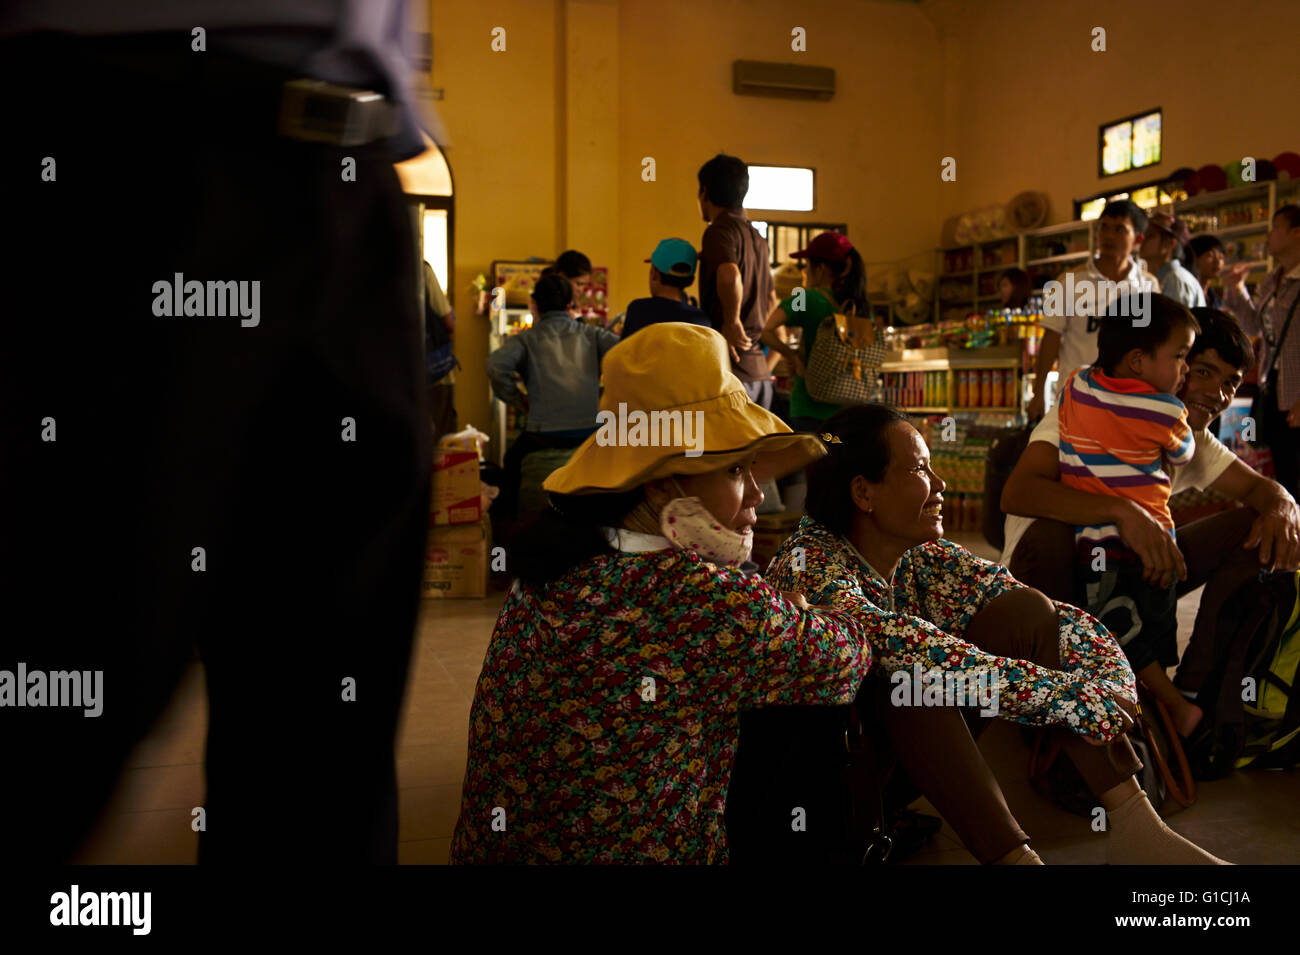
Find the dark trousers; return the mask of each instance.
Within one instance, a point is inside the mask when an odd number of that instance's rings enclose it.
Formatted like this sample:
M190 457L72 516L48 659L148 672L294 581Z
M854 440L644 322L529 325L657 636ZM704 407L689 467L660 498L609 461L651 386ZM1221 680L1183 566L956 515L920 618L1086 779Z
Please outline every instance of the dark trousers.
M1273 460L1276 479L1293 497L1297 496L1300 479L1300 429L1291 427L1286 420L1289 409L1279 409L1271 389L1265 397L1266 419L1259 423L1260 433L1265 436Z
M909 777L954 829L969 851L983 864L995 861L1030 839L1012 816L1001 789L975 743L991 717L981 717L977 709L948 706L894 706L890 697L895 686L883 674L873 676L876 715L887 729L891 747ZM1023 588L996 597L971 619L964 638L982 650L1010 658L1027 660L1054 669L1060 669L1060 632L1057 611L1041 592ZM1126 737L1105 747L1094 746L1064 726L1052 730L1094 794L1100 794L1133 776L1143 767Z
M5 465L0 471L0 569L8 594L0 668L103 671L103 715L86 719L80 709L28 708L0 712L11 770L0 790L0 818L11 821L5 854L12 860L60 861L73 853L100 811L126 755L156 719L198 646L205 667L209 709L200 862L394 863L397 837L394 741L407 677L427 524L431 446L413 237L407 208L387 154L378 146L337 148L275 137L278 75L211 52L192 53L187 35L86 40L58 37L0 43L0 71L11 88L32 91L15 104L0 180L14 255L6 290L10 332L0 384ZM261 282L259 324L244 328L240 316L157 317L155 284L177 274L188 280ZM57 161L57 180L41 181L43 156ZM348 157L356 161L355 182L340 176Z
M1199 691L1213 663L1214 639L1220 610L1226 598L1258 571L1258 550L1243 548L1256 514L1251 508L1240 507L1211 515L1177 528L1177 542L1187 567L1187 580L1176 582L1178 597L1204 586L1191 637L1173 681L1181 689ZM1058 600L1080 605L1083 601L1076 589L1073 559L1075 534L1070 524L1039 518L1025 531L1013 554L1009 569L1018 580Z
M835 837L843 832L842 783L837 774L844 758L844 720L839 707L773 707L742 713L739 747L727 801L727 829L733 864L832 860L844 847ZM905 773L894 773L883 792L886 810L925 795L982 864L995 861L1030 839L1012 815L1003 792L975 742L992 717L980 717L978 709L948 705L931 706L893 705L894 684L883 670L872 670L858 696L857 705L881 755L880 780L897 764ZM1021 589L996 597L972 618L963 637L986 652L1060 668L1060 624L1054 606L1039 591ZM1063 726L1051 730L1094 793L1100 794L1133 776L1143 766L1126 738L1104 747L1095 747ZM806 809L807 832L791 834L792 807Z
M458 417L454 402L454 386L447 383L435 383L428 386L429 398L429 417L432 433L432 441L435 448L442 436L458 432Z
M774 382L770 379L752 381L744 381L743 385L751 401L766 409L771 409L774 392Z

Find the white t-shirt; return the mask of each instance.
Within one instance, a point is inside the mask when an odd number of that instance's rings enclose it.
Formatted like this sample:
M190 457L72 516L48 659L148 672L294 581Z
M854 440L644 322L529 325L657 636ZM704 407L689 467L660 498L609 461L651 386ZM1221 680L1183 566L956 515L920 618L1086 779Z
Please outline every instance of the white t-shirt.
M1121 291L1126 289L1129 295L1144 291L1158 294L1160 290L1159 282L1140 263L1132 262L1124 279L1114 284L1100 272L1093 258L1060 278L1064 288L1064 304L1069 307L1056 309L1051 295L1045 296L1042 326L1061 335L1058 360L1057 392L1073 370L1094 363L1097 358L1097 315L1103 315ZM1078 290L1084 284L1093 284L1093 307L1075 300ZM1072 283L1067 279L1067 275L1073 275ZM1059 311L1074 314L1055 314Z
M1236 458L1235 454L1206 429L1192 431L1195 447L1192 461L1181 467L1168 467L1171 478L1171 495L1190 488L1202 490L1215 482ZM1015 548L1026 529L1037 518L1008 514L1005 519L1005 545L999 562L1008 567ZM1030 443L1041 441L1059 449L1059 409L1054 407L1043 418L1030 435Z

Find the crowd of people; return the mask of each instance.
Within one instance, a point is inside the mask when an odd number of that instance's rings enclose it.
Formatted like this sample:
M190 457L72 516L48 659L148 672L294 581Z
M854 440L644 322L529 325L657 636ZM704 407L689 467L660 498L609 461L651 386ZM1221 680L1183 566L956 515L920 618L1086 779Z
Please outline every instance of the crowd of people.
M700 168L699 205L707 225L699 255L685 239L664 239L649 258L651 296L629 305L621 342L605 330L586 332L580 401L590 429L544 484L551 503L513 546L513 584L491 640L471 712L470 748L453 862L704 862L773 860L801 809L763 801L764 768L754 762L775 734L813 752L851 716L884 746L874 770L907 799L924 793L981 863L1041 864L974 741L992 717L1044 729L1058 741L1106 813L1111 863L1225 864L1165 825L1137 780L1142 764L1128 738L1138 716L1139 684L1167 706L1188 744L1205 729L1195 696L1206 676L1219 606L1251 574L1300 567L1300 520L1283 465L1278 483L1253 472L1208 430L1256 362L1249 331L1265 336L1263 390L1281 429L1300 415L1300 346L1285 330L1300 287L1300 208L1280 208L1268 243L1281 266L1251 299L1236 268L1225 276L1227 312L1206 306L1205 287L1222 263L1221 245L1192 241L1174 217L1112 201L1098 222L1098 252L1073 277L1098 289L1092 311L1049 314L1030 415L1041 419L1002 494L1008 533L1001 564L987 561L942 538L943 480L934 472L925 441L902 412L873 402L844 406L813 400L804 381L810 350L829 315L868 314L863 259L845 236L824 232L795 254L802 268L798 300L774 295L767 245L740 209L748 178L741 160L719 155ZM593 436L597 411L618 406L653 414L688 408L704 412L703 453L690 457L671 447L614 446ZM766 569L749 562L762 485L795 472L807 477L806 515ZM540 318L525 343L491 357L496 393L514 397L506 374L568 318L563 280L544 277L533 296ZM960 699L936 706L898 705L897 678L924 670L987 686L999 703L991 714ZM1246 505L1174 530L1168 498L1181 487L1211 488ZM1205 584L1195 631L1180 664L1176 641L1176 598ZM785 358L794 378L787 415L773 414L768 358ZM1030 277L1010 269L998 283L1005 303L1024 302ZM544 373L527 371L529 403L550 400ZM1059 397L1045 416L1047 371L1059 365ZM1132 322L1126 302L1143 300L1148 321ZM699 267L700 308L686 295Z

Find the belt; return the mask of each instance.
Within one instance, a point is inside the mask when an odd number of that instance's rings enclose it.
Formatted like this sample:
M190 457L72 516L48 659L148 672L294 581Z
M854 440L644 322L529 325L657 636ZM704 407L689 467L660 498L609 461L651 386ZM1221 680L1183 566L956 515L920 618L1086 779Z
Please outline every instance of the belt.
M389 139L400 130L401 110L381 92L306 78L301 73L216 50L192 52L187 37L170 33L85 37L62 34L42 34L6 40L0 47L11 60L19 52L32 62L68 64L61 81L95 89L100 98L115 102L111 119L133 133L142 127L155 134L159 115L166 118L172 128L200 135L257 141L273 137L348 147L363 146ZM89 120L110 121L102 112ZM27 71L39 77L42 73L34 65Z
M347 146L363 145L389 138L398 131L399 111L377 92L307 79L296 79L283 83L280 103L279 134L288 138Z

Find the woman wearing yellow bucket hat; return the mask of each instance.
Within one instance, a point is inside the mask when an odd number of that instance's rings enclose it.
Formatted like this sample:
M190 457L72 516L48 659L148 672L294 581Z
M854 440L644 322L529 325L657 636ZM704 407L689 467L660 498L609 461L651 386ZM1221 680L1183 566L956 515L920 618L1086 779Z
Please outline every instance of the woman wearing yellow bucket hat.
M740 711L775 704L837 705L852 701L870 665L870 651L850 608L816 612L735 567L748 558L755 508L763 500L755 479L780 476L825 453L815 436L792 433L780 420L749 400L741 382L731 372L726 340L709 328L669 322L648 327L610 351L602 367L605 387L597 430L545 484L553 505L511 556L518 579L503 607L484 662L471 713L470 745L461 810L451 849L452 862L725 862L724 802L737 744Z

